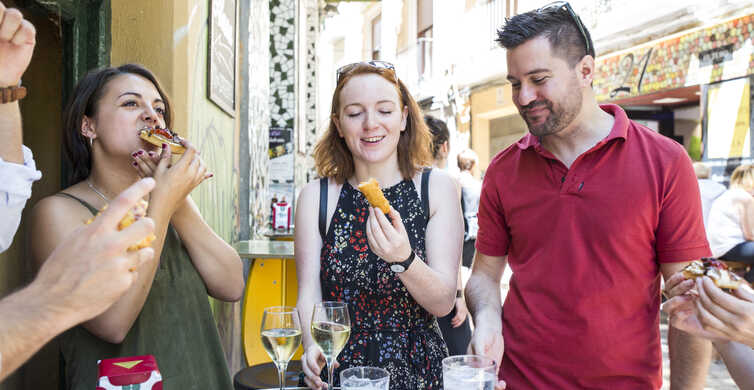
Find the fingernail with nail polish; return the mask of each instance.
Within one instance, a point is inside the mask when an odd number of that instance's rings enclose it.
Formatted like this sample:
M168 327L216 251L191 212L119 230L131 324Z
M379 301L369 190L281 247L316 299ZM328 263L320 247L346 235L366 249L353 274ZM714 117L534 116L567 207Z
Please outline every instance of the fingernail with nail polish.
M132 164L135 168L136 167L138 166L137 162L132 162Z
M165 143L162 144L162 149L166 149L167 148L167 144Z
M138 152L134 152L133 154L132 152L132 157L136 157L138 154Z

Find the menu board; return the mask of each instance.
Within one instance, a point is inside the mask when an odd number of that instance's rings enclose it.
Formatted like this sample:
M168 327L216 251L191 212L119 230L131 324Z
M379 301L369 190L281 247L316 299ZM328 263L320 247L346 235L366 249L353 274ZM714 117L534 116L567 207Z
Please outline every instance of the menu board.
M269 133L269 147L268 151L269 157L269 177L271 183L292 183L294 178L294 163L292 134L293 130L288 128L271 127Z
M209 36L208 75L208 98L232 117L235 113L235 88L236 80L235 76L236 60L236 0L210 0Z

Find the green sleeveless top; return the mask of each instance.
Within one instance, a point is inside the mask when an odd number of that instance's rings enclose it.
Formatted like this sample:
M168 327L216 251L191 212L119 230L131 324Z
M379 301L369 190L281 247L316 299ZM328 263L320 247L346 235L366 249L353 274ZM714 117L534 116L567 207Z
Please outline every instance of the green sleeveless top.
M101 359L151 354L155 357L163 379L163 389L229 390L233 389L227 365L209 303L206 288L177 232L171 225L168 229L153 284L141 311L127 335L121 344L111 344L91 334L82 326L77 326L64 333L60 339L61 348L65 366L65 377L67 388L74 390L91 390L97 386L98 376L97 361ZM57 193L77 200L94 214L98 211L85 201L65 193Z

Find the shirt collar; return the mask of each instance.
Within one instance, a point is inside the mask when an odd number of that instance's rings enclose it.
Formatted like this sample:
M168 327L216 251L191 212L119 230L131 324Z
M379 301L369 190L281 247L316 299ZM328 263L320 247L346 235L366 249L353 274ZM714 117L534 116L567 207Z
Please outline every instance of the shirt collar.
M614 117L615 120L612 128L608 136L600 143L605 143L613 139L621 138L625 140L627 137L628 127L630 122L624 110L616 104L604 104L599 107L607 113ZM529 133L517 142L518 147L523 150L533 147L537 147L541 145L539 138Z

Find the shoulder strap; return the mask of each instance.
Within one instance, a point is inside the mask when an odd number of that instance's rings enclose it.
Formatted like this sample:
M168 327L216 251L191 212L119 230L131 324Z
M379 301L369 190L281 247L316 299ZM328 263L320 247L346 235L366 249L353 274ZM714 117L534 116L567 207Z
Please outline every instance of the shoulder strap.
M468 234L468 221L466 217L466 209L465 200L463 194L463 189L461 189L461 200L460 198L461 204L461 208L464 225L464 231L465 235Z
M425 218L428 222L429 216L429 202L428 198L429 186L429 176L432 168L425 168L422 173L421 182L421 199L422 207L424 211Z
M59 192L53 195L56 196L60 196L69 198L77 201L86 208L94 215L96 215L96 214L99 210L94 207L85 201L75 196L68 193L63 192Z
M328 190L328 178L324 177L320 179L320 189L319 212L319 230L321 237L324 243L326 234L327 212Z

